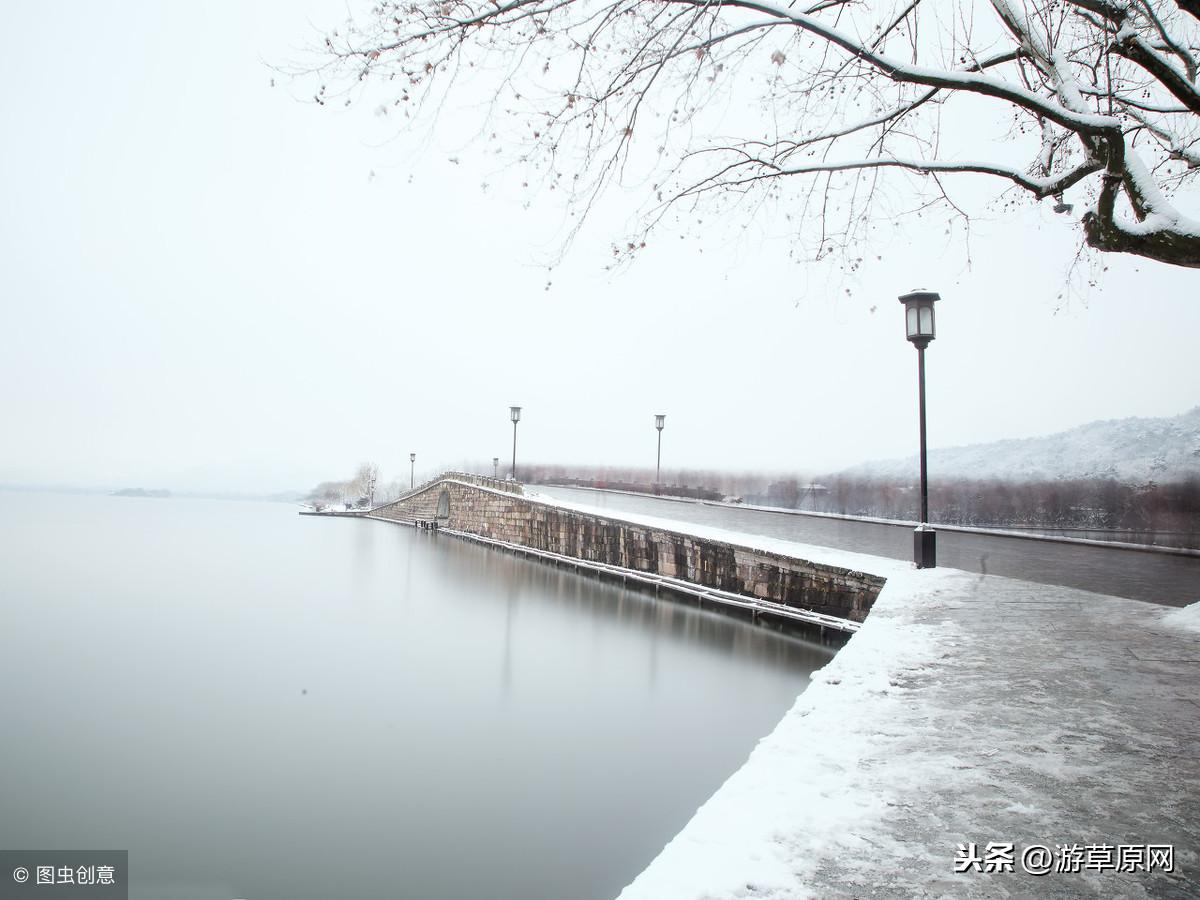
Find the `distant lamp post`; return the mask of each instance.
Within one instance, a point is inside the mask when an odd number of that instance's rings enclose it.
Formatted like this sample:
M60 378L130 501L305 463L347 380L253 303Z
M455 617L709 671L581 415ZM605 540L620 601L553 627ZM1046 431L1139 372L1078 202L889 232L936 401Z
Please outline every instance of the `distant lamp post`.
M521 407L513 405L510 409L510 417L513 424L513 445L512 462L511 479L517 481L516 458L517 425L521 417Z
M658 432L658 446L656 466L656 475L655 484L657 493L657 488L661 481L661 453L662 433L665 422L665 414L656 414L655 419L655 426Z
M415 488L415 463L416 455L413 451L410 455L410 489Z
M914 534L914 562L918 568L932 568L936 566L936 532L929 526L926 429L925 377L924 350L935 337L934 303L940 299L938 293L921 290L916 290L898 298L905 306L906 337L918 350L918 372L921 496L920 523Z
M493 457L494 475L494 479L498 480L498 471L499 457Z

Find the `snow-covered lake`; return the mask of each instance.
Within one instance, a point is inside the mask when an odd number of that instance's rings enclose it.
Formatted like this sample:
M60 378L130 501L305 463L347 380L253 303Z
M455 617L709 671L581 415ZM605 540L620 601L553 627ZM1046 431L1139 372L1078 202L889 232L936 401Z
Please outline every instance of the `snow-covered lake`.
M0 715L4 722L0 847L129 849L133 898L521 898L612 898L646 866L781 718L831 652L764 629L455 540L378 522L300 517L294 507L266 503L0 493Z

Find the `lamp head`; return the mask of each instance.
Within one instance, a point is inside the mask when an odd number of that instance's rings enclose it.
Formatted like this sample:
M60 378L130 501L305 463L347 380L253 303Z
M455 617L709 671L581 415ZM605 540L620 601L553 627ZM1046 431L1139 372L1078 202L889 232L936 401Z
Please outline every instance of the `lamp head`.
M906 338L919 349L924 349L935 337L934 303L941 299L936 292L919 289L898 297L905 308Z

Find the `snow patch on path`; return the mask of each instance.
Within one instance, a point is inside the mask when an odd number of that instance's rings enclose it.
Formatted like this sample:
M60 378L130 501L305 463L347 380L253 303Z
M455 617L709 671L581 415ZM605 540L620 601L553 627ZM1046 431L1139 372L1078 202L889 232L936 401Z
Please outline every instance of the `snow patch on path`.
M903 854L904 849L877 827L890 808L892 791L874 783L868 768L884 746L908 744L914 734L887 725L903 718L895 713L913 700L907 684L957 645L962 637L954 624L915 624L909 616L913 603L933 608L962 594L974 578L953 570L894 571L861 630L814 679L774 731L760 742L746 763L699 810L684 830L620 896L620 900L662 900L666 898L798 898L812 880L818 861L831 857L869 860ZM889 772L895 791L943 779L958 763L941 753L905 757L912 761L901 773Z
M524 498L543 504L555 506L583 513L607 520L627 522L649 528L680 534L684 534L747 549L786 556L811 562L889 578L914 571L911 563L823 546L790 541L757 534L733 531L701 524L632 512L622 511L567 500L534 491L525 491Z
M1162 624L1183 630L1200 633L1200 600L1185 607L1167 612L1161 619Z

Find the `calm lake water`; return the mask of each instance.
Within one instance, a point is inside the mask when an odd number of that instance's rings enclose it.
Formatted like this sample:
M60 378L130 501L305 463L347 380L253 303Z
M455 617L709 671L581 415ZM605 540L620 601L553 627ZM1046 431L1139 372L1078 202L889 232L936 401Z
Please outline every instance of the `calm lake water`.
M280 900L363 898L611 899L648 863L772 728L831 653L821 647L725 617L456 540L377 522L303 517L283 504L0 492L0 849L129 849L133 897Z

